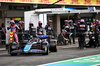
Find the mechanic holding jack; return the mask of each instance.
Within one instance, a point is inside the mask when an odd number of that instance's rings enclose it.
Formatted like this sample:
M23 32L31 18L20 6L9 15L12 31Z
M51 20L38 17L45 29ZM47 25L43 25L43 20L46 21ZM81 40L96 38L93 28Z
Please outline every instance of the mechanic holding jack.
M14 20L11 20L10 23L11 24L8 28L7 26L8 31L10 28L13 32L13 34L17 44L18 44L18 48L19 46L18 37L16 33L16 27L19 31L20 28L15 24ZM13 41L14 43L14 40Z

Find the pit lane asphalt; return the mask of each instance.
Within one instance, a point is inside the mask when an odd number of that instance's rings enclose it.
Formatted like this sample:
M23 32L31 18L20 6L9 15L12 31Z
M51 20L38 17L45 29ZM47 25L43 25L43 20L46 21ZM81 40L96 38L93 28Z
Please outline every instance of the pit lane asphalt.
M65 46L58 46L58 52L52 52L48 55L36 54L20 54L17 56L10 56L7 52L7 51L3 50L5 51L0 51L0 66L33 66L49 63L59 61L70 59L82 57L92 55L100 54L100 48L88 48L85 50L81 50L77 47L78 45L79 44L74 44L71 46L66 45L68 46L64 45Z

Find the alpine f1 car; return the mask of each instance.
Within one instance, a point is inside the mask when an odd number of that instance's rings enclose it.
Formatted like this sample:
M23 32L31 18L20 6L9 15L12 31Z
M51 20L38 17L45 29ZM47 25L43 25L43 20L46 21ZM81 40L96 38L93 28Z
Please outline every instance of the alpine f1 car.
M25 47L20 47L18 50L15 42L12 42L10 43L10 49L8 51L10 51L9 53L12 55L17 55L18 53L40 53L44 55L48 55L49 54L49 51L53 51L53 52L56 52L57 51L57 42L54 40L51 41L50 44L48 43L47 39L49 36L48 35L38 35L37 37L30 36L30 39L27 42L24 39L22 43L25 44L25 46L23 45ZM27 43L25 44L25 42ZM22 45L20 44L20 46ZM25 42L24 41L25 41ZM12 50L13 49L13 50Z

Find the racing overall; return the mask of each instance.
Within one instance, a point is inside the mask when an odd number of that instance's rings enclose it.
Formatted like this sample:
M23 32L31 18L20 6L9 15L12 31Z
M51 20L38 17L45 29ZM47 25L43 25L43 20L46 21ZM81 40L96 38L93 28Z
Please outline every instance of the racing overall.
M13 34L17 43L18 43L18 37L16 33L16 28L20 28L16 25L12 26L9 26L9 30L10 28L13 32ZM14 39L13 37L13 41L14 43Z
M38 26L37 29L37 34L40 35L44 35L43 32L43 28L40 26Z
M95 26L92 24L90 26L90 31L94 31Z
M45 27L47 35L53 35L53 31L50 25L46 25L46 27Z
M30 26L29 29L30 36L31 35L36 36L36 28L34 26Z
M100 26L97 25L96 28L95 36L96 40L96 46L98 47L100 44Z
M46 29L46 33L47 35L51 35L49 38L48 36L48 41L50 44L50 40L51 36L53 36L53 31L50 25L47 24L45 28Z
M23 30L22 24L21 23L18 27L20 28L19 32L22 32Z
M23 28L21 23L18 27L21 29L17 32L22 33L23 32ZM23 40L22 39L23 34L22 36L22 34L18 34L19 41Z
M100 46L100 24L98 27L98 46Z
M89 43L88 43L90 48L91 47L93 47L91 46L96 47L95 38L94 32L92 31L90 31L89 34Z
M6 32L6 29L2 27L1 30L2 28L1 35L1 41L2 39L1 43L4 44L5 44L5 41L3 41L7 38L6 37L4 32Z
M86 24L82 24L80 23L78 27L78 31L79 39L78 37L79 45L80 49L84 49L85 47L85 32L87 31L87 27Z
M75 26L74 25L70 25L70 29L71 33L74 33L72 34L73 40L73 44L75 44Z
M65 39L65 32L62 31L59 35L58 37L58 41L61 45L65 44L64 37Z
M65 38L69 39L69 43L71 44L71 37L69 37L70 33L69 25L66 25L64 29L67 31L65 35Z

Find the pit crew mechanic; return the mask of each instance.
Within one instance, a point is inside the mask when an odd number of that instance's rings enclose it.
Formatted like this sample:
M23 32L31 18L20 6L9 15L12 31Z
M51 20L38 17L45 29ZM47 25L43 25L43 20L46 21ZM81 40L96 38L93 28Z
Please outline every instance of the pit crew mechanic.
M13 32L13 34L17 44L18 44L18 48L19 46L18 37L16 33L16 28L19 29L21 29L15 24L14 20L11 20L10 23L11 24L8 28L7 26L8 31L10 28Z

